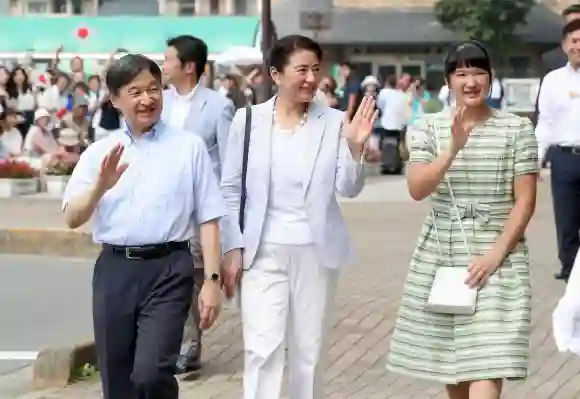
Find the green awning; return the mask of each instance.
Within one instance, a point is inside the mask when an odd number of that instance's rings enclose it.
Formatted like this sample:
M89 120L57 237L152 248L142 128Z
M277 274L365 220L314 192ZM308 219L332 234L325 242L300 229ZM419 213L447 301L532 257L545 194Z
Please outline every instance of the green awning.
M129 16L111 17L30 17L0 17L0 53L20 53L30 51L37 53L53 53L60 45L64 45L64 52L79 54L96 54L109 53L118 48L123 48L132 53L157 54L164 52L167 38L183 34L189 34L200 38L206 42L211 54L217 54L238 46L254 46L259 28L259 18L250 16L158 17L133 17ZM88 36L83 40L77 36L80 28L88 28Z

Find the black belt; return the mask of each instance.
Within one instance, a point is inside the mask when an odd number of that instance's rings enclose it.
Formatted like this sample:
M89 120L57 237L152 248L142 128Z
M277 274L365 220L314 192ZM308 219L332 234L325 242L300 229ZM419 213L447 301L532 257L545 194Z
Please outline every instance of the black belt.
M103 244L103 249L117 255L121 255L127 259L134 260L141 260L156 259L164 257L175 251L184 250L189 250L190 246L189 241L183 241L179 242L171 242L156 244L133 246L120 246L108 244Z
M573 155L580 155L580 146L568 146L556 145L554 147L563 152L575 154Z

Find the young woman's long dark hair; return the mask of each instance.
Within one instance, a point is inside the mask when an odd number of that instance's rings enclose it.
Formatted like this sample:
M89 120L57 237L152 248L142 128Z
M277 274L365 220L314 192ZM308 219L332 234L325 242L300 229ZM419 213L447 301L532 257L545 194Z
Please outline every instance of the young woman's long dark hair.
M15 77L18 72L20 72L23 74L24 78L21 90L24 94L25 93L33 89L29 81L29 75L23 67L17 66L19 67L14 68L11 73L8 81L6 86L6 90L10 98L18 98L19 93L19 89L15 81Z

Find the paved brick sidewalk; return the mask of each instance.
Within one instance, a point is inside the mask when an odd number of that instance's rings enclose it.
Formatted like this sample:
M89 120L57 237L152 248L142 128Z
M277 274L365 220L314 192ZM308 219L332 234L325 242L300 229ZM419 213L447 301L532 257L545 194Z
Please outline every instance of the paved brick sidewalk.
M403 200L398 195L397 200L380 203L367 197L364 203L347 203L344 207L358 251L359 263L343 274L339 293L336 302L336 315L328 352L327 399L410 399L445 398L442 388L436 384L407 379L385 371L385 358L407 267L407 263L426 207ZM537 212L528 235L531 249L534 293L533 302L533 347L529 378L523 383L508 383L504 397L511 399L572 399L580 397L580 359L557 353L551 334L551 313L564 288L563 284L553 280L551 275L557 268L554 230L551 215L551 207L544 183ZM181 381L183 399L242 399L241 380L242 363L239 321L237 315L229 313L223 316L220 324L207 335L205 356L206 366L201 376L192 381ZM51 399L100 399L99 386L95 384L78 384L63 391L28 397ZM375 194L387 200L392 197L389 190Z

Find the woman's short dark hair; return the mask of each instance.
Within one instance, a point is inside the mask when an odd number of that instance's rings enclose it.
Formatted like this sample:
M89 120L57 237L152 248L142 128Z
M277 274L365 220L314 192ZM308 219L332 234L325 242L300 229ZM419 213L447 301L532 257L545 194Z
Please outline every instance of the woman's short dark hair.
M491 59L487 50L480 42L474 40L464 41L453 46L448 53L444 65L445 78L449 79L450 75L455 72L456 69L463 67L470 67L482 69L491 77L492 73Z
M299 35L289 35L283 37L276 41L272 48L270 49L268 57L268 66L274 68L278 71L282 71L289 61L290 56L297 51L302 50L310 51L314 53L321 62L322 60L322 50L319 44L315 41L307 37Z
M114 96L118 96L121 89L131 83L141 72L146 71L150 72L153 77L160 83L162 82L162 73L159 65L152 60L140 54L129 54L122 57L111 65L106 74L106 85L110 93Z

